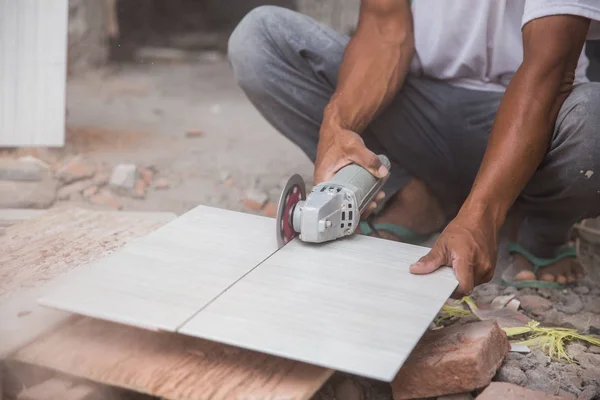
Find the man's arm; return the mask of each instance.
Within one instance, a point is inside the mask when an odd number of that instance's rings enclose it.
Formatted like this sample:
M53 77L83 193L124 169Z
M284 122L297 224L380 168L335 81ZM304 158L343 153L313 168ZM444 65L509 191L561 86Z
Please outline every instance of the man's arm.
M365 167L376 176L385 176L387 172L375 155L365 147L360 135L376 114L388 104L401 86L408 71L414 51L412 16L408 0L362 0L358 25L355 33L347 46L338 76L338 86L324 112L324 117L319 136L319 142L315 170L315 184L327 180L342 167L353 162Z
M443 265L452 266L456 272L461 295L470 293L474 285L487 281L493 276L497 253L497 234L504 221L509 209L542 161L550 145L555 122L560 108L572 89L577 63L585 41L590 23L589 19L568 15L556 15L533 20L523 27L524 60L509 85L499 107L484 158L470 194L455 219L449 224L429 254L411 268L414 273L429 273Z

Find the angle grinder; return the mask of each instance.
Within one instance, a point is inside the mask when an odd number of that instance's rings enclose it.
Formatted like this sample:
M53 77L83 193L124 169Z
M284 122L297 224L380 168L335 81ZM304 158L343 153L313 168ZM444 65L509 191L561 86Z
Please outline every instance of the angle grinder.
M319 243L333 240L353 234L359 224L361 215L380 190L389 176L389 172L384 178L378 179L367 170L357 164L353 163L342 168L328 182L324 182L315 186L307 197L304 181L300 175L296 174L291 177L283 189L280 197L276 222L278 246L281 247L298 235L299 239L305 242ZM389 159L383 154L377 157L389 171L391 167Z

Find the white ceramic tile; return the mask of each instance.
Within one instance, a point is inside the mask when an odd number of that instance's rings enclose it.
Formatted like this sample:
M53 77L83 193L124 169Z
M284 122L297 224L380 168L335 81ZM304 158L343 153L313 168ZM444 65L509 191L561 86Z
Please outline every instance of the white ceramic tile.
M277 249L274 219L208 207L200 206L146 236L135 240L116 252L87 266L80 267L53 282L54 289L38 301L43 305L89 316L150 329L174 331L196 312Z
M0 0L0 146L60 146L64 145L67 42L68 12L68 0Z
M307 244L294 240L274 254L201 311L178 331L182 333L377 379L391 381L438 311L457 286L452 270L445 268L430 275L418 276L409 273L409 265L425 254L429 249L363 236L354 237L320 245Z

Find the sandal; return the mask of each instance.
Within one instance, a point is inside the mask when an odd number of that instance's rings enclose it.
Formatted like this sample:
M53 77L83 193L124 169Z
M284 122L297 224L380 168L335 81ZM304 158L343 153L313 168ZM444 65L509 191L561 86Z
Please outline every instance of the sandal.
M573 247L562 247L554 258L545 258L537 257L517 243L508 243L508 250L509 254L519 254L526 258L533 266L533 273L536 274L539 269L552 264L560 260L567 258L576 258L576 249ZM516 281L512 278L520 271L516 271L515 263L512 263L502 275L501 280L502 284L518 288L523 288L527 287L536 288L563 289L566 285L555 282L551 282L536 280Z
M363 221L359 223L360 233L369 236L374 233L376 237L381 237L378 232L383 231L388 232L398 238L400 242L417 245L421 244L428 240L434 234L426 235L422 235L402 226L389 223L373 224L369 221Z

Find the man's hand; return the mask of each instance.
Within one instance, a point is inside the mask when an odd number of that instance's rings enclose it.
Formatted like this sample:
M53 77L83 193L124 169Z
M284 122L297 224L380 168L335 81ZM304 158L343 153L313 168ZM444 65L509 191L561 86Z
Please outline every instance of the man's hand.
M382 178L386 176L388 172L387 168L383 166L377 155L367 149L362 138L357 133L341 128L337 128L328 132L323 130L318 144L317 155L315 163L314 182L316 184L326 181L332 178L335 173L343 167L352 163L356 163L366 169L377 178Z
M476 285L490 281L493 276L497 257L497 229L493 221L486 221L470 216L463 216L459 214L444 230L429 253L409 268L411 272L417 274L428 274L444 266L452 266L459 284L454 296L459 297L470 294Z

